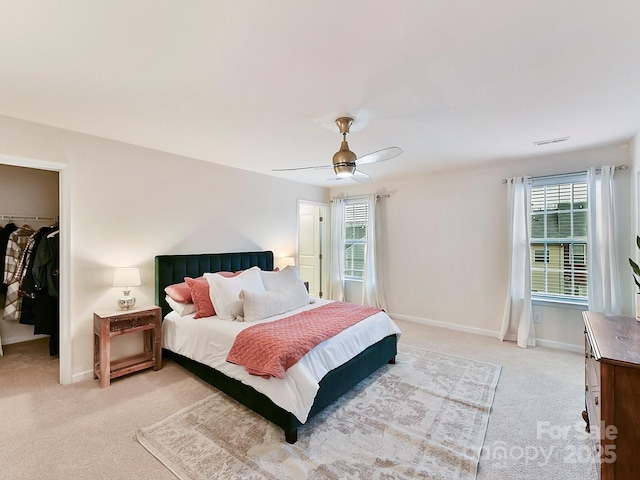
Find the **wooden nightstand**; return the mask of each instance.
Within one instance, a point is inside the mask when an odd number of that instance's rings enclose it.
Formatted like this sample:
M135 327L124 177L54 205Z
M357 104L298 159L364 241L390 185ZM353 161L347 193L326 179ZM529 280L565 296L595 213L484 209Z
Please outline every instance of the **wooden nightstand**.
M161 346L161 308L154 306L136 308L129 310L117 310L94 313L94 378L99 378L101 388L110 385L110 380L134 372L151 367L155 370L162 369ZM144 352L133 356L111 361L110 342L112 337L139 331L143 331L144 345Z

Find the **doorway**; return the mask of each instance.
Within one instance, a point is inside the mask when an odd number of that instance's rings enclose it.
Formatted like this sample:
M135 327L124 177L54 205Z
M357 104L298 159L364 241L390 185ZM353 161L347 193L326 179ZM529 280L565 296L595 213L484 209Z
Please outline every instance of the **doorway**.
M310 294L319 298L326 298L327 292L327 256L326 252L328 223L327 218L327 204L298 200L298 228L297 237L298 267L300 275L303 281L308 282Z
M54 162L0 154L0 164L58 172L59 192L58 204L59 210L58 219L60 235L60 244L59 309L59 382L64 385L73 383L72 370L72 349L70 317L70 287L71 283L70 266L70 224L69 220L70 204L70 165Z

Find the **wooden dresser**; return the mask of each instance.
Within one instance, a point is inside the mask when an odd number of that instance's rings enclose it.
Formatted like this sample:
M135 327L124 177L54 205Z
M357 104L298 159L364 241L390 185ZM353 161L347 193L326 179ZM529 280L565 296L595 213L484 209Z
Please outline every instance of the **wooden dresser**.
M595 457L599 463L599 475L602 480L638 479L640 474L640 323L634 318L619 316L612 316L591 312L583 312L585 328L585 396L586 410L583 415L592 434Z

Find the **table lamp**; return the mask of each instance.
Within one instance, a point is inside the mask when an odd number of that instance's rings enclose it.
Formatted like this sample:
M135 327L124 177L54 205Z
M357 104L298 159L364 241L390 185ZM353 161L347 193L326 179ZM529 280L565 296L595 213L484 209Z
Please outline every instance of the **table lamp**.
M113 282L112 286L117 287L123 287L123 296L118 299L118 307L123 310L128 310L134 307L136 299L130 295L130 287L141 285L139 270L138 268L116 268L114 274Z
M275 267L281 270L288 266L295 266L295 261L294 257L279 257L275 259Z

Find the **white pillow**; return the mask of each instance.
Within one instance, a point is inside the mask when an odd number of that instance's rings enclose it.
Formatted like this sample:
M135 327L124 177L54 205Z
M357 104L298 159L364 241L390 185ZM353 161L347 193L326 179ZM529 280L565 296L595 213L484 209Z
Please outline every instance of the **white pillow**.
M257 292L249 290L242 290L240 296L244 301L244 321L254 321L287 312L303 306L309 304L309 295L303 283L299 281L289 285L282 289L275 291L269 291Z
M218 317L224 320L233 320L238 316L242 316L243 312L243 302L239 297L241 290L250 290L258 292L264 292L265 288L260 275L260 269L257 267L253 267L233 277L224 277L215 273L206 273L203 275L208 281L210 288L210 296L215 310Z
M259 271L266 291L276 291L284 288L295 282L299 282L300 278L298 272L297 267L293 266L288 266L283 269L278 271Z
M165 299L169 306L181 316L185 316L190 314L195 313L196 309L195 304L191 303L181 303L177 302L167 295Z

